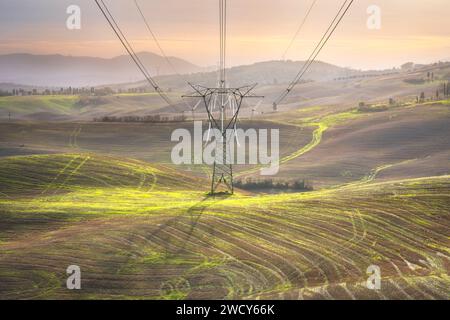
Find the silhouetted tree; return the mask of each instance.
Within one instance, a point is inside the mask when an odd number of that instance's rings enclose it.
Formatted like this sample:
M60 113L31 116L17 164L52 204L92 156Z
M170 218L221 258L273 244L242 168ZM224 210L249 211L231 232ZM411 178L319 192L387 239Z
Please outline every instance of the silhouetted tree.
M420 97L420 102L421 102L425 101L425 93L423 92L421 92Z

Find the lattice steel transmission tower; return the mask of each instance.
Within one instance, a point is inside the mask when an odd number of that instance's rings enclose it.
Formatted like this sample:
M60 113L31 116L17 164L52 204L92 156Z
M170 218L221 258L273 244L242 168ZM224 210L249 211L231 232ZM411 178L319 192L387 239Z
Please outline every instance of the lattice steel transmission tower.
M220 55L219 78L219 83L217 87L205 87L200 85L188 84L194 89L193 93L184 97L194 97L201 98L205 107L207 113L209 126L208 137L212 128L220 132L220 139L215 139L215 154L211 186L211 194L215 194L221 192L221 186L225 187L226 192L233 193L233 171L231 159L229 155L229 139L235 139L226 134L232 129L236 135L236 124L243 99L247 97L257 97L250 94L255 85L244 86L235 88L227 87L226 80L226 65L227 5L227 0L219 0L220 40Z
M208 135L209 138L211 129L216 129L220 134L220 139L215 139L215 152L211 185L211 194L215 194L224 191L221 187L225 187L225 192L234 193L233 180L232 156L229 154L235 151L230 149L230 139L234 139L236 134L236 125L240 109L244 98L255 97L262 98L251 94L251 92L256 85L252 85L233 88L229 88L224 86L216 87L206 87L199 85L190 84L195 92L184 97L201 98L207 112L209 128Z

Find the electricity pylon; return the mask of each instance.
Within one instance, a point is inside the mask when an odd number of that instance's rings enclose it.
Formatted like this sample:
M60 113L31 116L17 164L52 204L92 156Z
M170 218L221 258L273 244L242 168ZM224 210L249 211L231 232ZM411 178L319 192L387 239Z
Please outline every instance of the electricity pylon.
M201 98L207 112L209 129L208 138L211 129L217 129L220 133L220 139L215 138L215 156L214 160L210 194L212 195L223 191L233 194L234 190L233 183L233 170L231 161L232 157L229 157L230 148L229 139L235 139L226 133L232 130L236 135L236 124L241 106L244 98L254 97L263 98L260 96L255 96L250 93L256 85L252 85L233 88L228 88L223 85L219 87L204 87L200 85L189 84L194 90L194 92L183 97Z
M233 178L232 157L228 156L229 143L227 133L231 129L236 134L236 124L243 99L247 97L257 97L250 94L256 85L252 85L235 88L227 87L226 80L226 49L227 27L227 0L219 0L220 44L220 49L219 80L218 87L205 87L198 85L188 84L194 89L193 93L184 97L192 97L201 98L205 106L208 118L209 129L208 134L208 140L211 129L220 132L220 139L215 138L215 156L213 166L213 171L211 185L211 196L217 193L223 185L227 193L234 193Z

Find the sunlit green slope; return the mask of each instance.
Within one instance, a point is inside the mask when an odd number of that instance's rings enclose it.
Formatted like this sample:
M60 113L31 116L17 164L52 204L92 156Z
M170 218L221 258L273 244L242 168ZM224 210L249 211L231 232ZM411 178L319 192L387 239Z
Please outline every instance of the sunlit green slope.
M397 298L449 298L450 176L435 177L379 183L361 182L332 189L299 194L251 195L240 193L230 197L205 197L209 182L182 175L173 170L136 161L85 154L4 158L0 162L0 298L144 298L148 299L219 298L277 298L282 299L329 298ZM82 272L82 291L73 291L65 289L66 267L72 264L80 265ZM380 266L382 279L381 290L373 291L366 288L366 268L371 265Z

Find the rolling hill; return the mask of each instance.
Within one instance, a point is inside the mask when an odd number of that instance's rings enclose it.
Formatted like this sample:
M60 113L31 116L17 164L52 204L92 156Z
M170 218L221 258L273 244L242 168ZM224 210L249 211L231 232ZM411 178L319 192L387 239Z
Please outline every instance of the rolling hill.
M364 78L315 81L301 84L278 112L270 112L271 106L264 103L252 118L250 104L243 108L239 128L280 129L280 172L273 180L305 179L312 182L315 191L273 194L237 190L233 196L208 197L210 168L206 166L176 166L170 163L170 152L176 142L170 141L171 131L180 128L192 129L192 121L166 123L94 122L92 118L107 115L121 116L160 113L169 110L154 93L95 96L30 96L0 97L0 243L0 299L366 299L449 299L450 242L448 236L450 229L449 100L431 98L446 76L449 64L429 66L439 80L416 84L405 80L422 78L428 69ZM70 265L81 266L82 290L66 290L66 268ZM381 268L381 291L367 289L367 268L373 264ZM234 177L257 177L259 166L234 166ZM231 75L238 80L267 68L270 63L261 68L238 68ZM268 100L285 85L279 83L262 85L259 92L265 92ZM417 103L414 98L422 90L428 100ZM169 93L174 99L183 93L181 89ZM392 96L399 99L390 105L386 100ZM205 115L198 111L194 116L198 119ZM358 108L360 100L368 103Z
M384 76L383 71L371 72L361 72L338 67L317 61L306 76L310 81L299 84L279 107L279 112L321 106L336 110L344 110L361 102L372 104L386 103L391 97L397 101L412 102L423 92L428 100L435 99L436 90L440 90L442 95L443 82L450 80L450 63L443 63L424 66L416 70L391 73ZM215 85L217 74L213 72L178 75L161 76L156 78L158 82L167 92L174 103L169 106L150 88L148 93L125 93L102 96L43 96L39 95L29 96L10 96L0 97L0 119L9 119L9 112L15 120L55 120L90 121L101 116L143 116L153 114L161 114L188 113L197 100L181 98L192 90L187 84L188 82ZM274 61L245 66L235 67L228 70L228 78L232 85L248 84L251 78L253 82L260 81L253 93L264 96L259 109L252 115L252 107L259 101L255 99L244 101L240 114L242 118L256 117L265 119L273 117L272 103L286 87L286 82L292 79L301 67L303 62ZM111 85L112 88L125 90L148 85L142 81L124 84ZM207 118L203 107L196 109L196 118ZM436 81L424 81L429 70L434 73ZM343 80L335 79L338 74L354 75ZM422 79L419 84L409 81L415 79ZM14 85L9 83L4 86L10 90Z
M292 176L299 176L315 181L317 186L329 186L371 177L379 179L393 179L445 175L449 173L449 153L448 149L450 132L450 112L448 100L388 108L380 112L363 112L355 110L333 113L322 107L310 112L299 110L294 113L279 115L277 121L284 123L297 124L300 128L305 127L313 128L317 134L313 136L311 148L286 158L278 174L278 178L288 178Z
M187 177L169 169L131 160L86 154L63 154L4 158L0 160L0 254L0 296L4 299L70 299L116 299L120 298L151 299L248 299L262 298L283 299L434 299L448 299L450 257L448 231L450 176L445 176L364 184L300 194L254 196L239 192L235 196L206 198L201 179ZM66 267L73 264L80 265L82 272L82 291L65 289ZM374 264L380 266L382 278L380 291L369 290L365 285L367 267Z
M128 82L141 80L143 78L129 56L125 55L114 57L109 59L93 57L85 57L54 55L10 54L6 55L0 55L0 82L21 84L28 85L55 87L67 86L77 87L92 86L104 84ZM155 75L174 74L175 72L171 66L162 56L149 52L142 52L137 54L151 74ZM182 59L174 57L169 57L170 62L179 73L190 73L203 71L203 69Z

